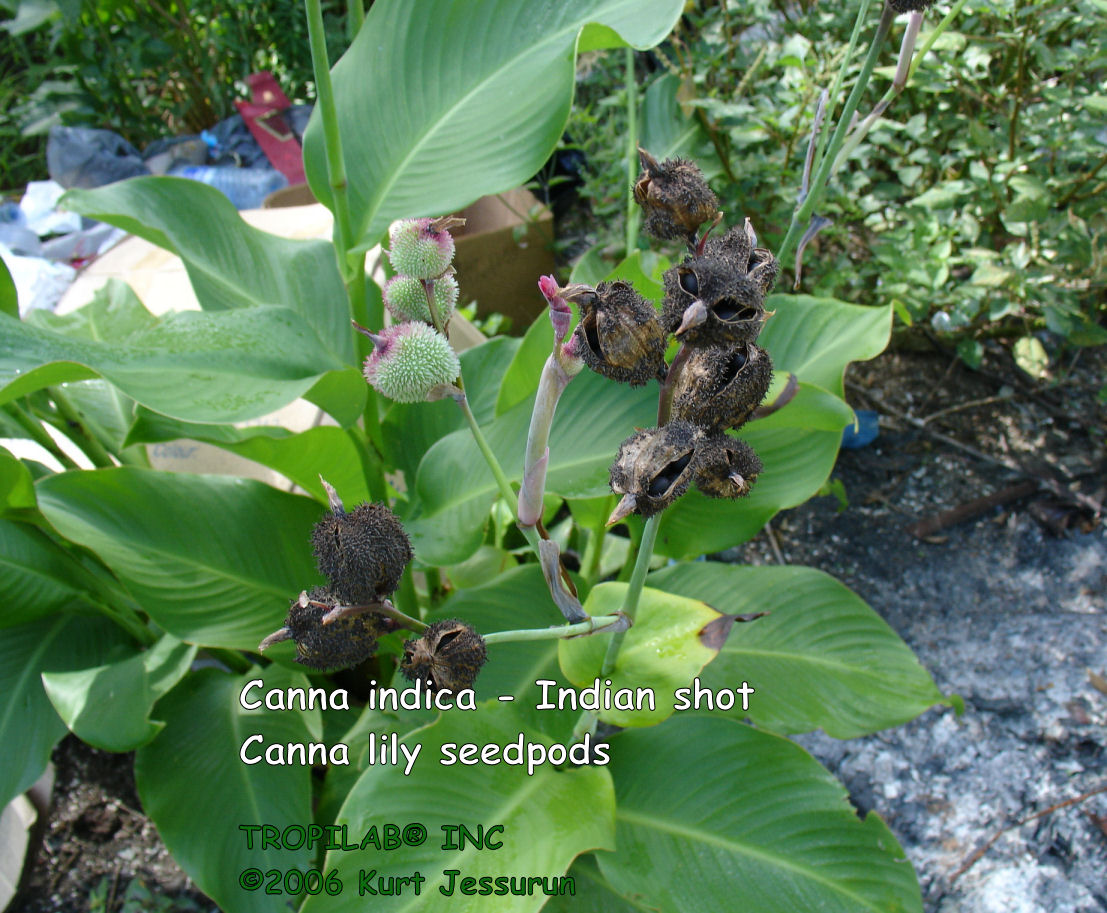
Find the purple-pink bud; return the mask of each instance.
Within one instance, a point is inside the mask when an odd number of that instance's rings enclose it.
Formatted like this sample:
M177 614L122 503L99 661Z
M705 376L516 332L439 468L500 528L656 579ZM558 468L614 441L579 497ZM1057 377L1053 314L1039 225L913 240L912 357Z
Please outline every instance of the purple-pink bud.
M557 342L561 342L568 333L572 320L572 309L560 294L560 290L553 276L542 276L539 281L539 287L549 306L549 314Z

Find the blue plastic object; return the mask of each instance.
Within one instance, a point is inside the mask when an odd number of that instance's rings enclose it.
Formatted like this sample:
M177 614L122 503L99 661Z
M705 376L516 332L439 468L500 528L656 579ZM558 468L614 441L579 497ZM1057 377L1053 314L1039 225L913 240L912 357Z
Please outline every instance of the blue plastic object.
M842 449L859 449L869 445L879 436L879 418L877 412L870 410L854 410L858 423L847 425L843 432L841 445Z

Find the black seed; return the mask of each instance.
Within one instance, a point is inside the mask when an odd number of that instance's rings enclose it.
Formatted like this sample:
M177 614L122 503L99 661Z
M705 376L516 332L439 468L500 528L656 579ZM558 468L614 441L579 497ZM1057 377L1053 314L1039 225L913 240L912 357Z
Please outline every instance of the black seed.
M689 270L685 272L680 273L679 278L680 287L689 294L693 296L698 296L699 292L699 285L695 273Z
M668 490L672 483L672 479L664 474L660 474L651 481L648 490L651 497L660 497Z
M727 365L726 376L726 383L729 383L745 366L748 360L746 351L744 346L735 349Z

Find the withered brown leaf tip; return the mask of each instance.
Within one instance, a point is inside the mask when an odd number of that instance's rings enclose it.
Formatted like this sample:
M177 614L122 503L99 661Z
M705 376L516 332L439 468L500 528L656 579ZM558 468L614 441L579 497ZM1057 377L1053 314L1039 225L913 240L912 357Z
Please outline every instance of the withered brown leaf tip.
M608 523L616 522L634 511L646 518L664 509L686 491L694 478L697 447L704 437L703 431L686 421L676 420L658 429L646 429L637 432L622 443L610 471L611 490L623 497Z
M745 342L729 347L710 347L693 350L674 387L673 416L691 423L711 432L738 428L746 422L767 393L772 377L772 362L767 352L754 344Z
M404 676L411 681L420 681L428 690L448 690L454 692L471 687L487 658L484 640L472 627L459 620L452 619L432 623L420 637L406 641L400 668Z
M410 542L398 518L382 503L362 503L349 512L341 511L326 514L314 527L311 538L312 546L320 572L329 579L331 589L340 602L350 604L365 604L379 601L395 591L405 568L413 556Z
M666 339L655 308L625 281L599 282L594 291L582 290L570 298L580 306L580 321L574 333L575 350L590 369L613 380L639 387L651 379L659 379L664 376Z
M634 198L643 210L643 230L653 237L664 240L677 239L687 241L693 240L699 226L715 217L718 210L718 200L707 184L700 169L690 161L679 158L668 159L660 163L644 150L638 149L642 170L634 186Z

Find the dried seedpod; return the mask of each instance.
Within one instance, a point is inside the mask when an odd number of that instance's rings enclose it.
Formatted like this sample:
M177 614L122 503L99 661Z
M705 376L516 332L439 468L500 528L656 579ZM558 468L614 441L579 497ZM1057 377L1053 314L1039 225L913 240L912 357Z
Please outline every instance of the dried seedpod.
M780 263L769 250L762 248L756 248L751 252L748 262L747 278L759 289L762 295L766 295L772 288L780 271Z
M779 263L769 250L757 246L757 236L748 217L742 225L733 227L720 238L710 240L706 243L703 256L708 259L723 260L734 269L736 275L747 277L758 289L763 296L770 291L779 273Z
M406 641L400 669L409 681L419 681L429 690L447 690L455 692L471 687L487 658L484 640L472 627L459 620L453 619L436 622L429 626L420 637Z
M692 242L700 225L716 217L718 210L718 200L707 184L699 168L691 162L680 158L668 159L660 163L645 151L638 149L642 169L634 188L634 198L644 211L643 232L662 240L677 239Z
M738 428L745 423L764 398L772 379L772 362L767 352L754 344L742 342L730 347L710 347L693 350L674 384L672 415L710 431Z
M626 281L602 282L593 290L579 285L565 298L580 306L580 320L572 338L572 349L592 370L611 379L639 387L651 379L664 377L666 339L655 308Z
M727 345L755 340L765 320L764 297L759 287L734 269L733 264L727 258L689 258L664 273L664 280L666 293L661 322L666 331L673 333L683 342L691 346Z
M708 497L733 499L746 496L763 468L761 461L751 446L744 441L721 434L709 437L701 444L695 477L695 484Z
M347 616L326 624L322 620L324 615L342 602L331 590L317 587L290 602L289 612L283 628L266 638L258 648L263 651L272 644L285 640L294 640L297 650L296 660L305 666L322 671L329 671L357 665L376 652L378 636L393 629L394 625L391 620L375 613L364 613Z
M379 601L395 591L405 568L413 556L410 541L399 520L387 506L377 503L362 503L347 513L338 502L335 510L325 515L314 527L311 538L312 546L320 572L327 577L337 598L346 604L365 604Z
M610 484L614 493L621 496L621 501L607 522L609 526L634 512L647 518L662 510L686 492L693 479L696 466L698 444L704 439L704 432L689 422L677 420L657 429L640 430L622 443L610 471Z

